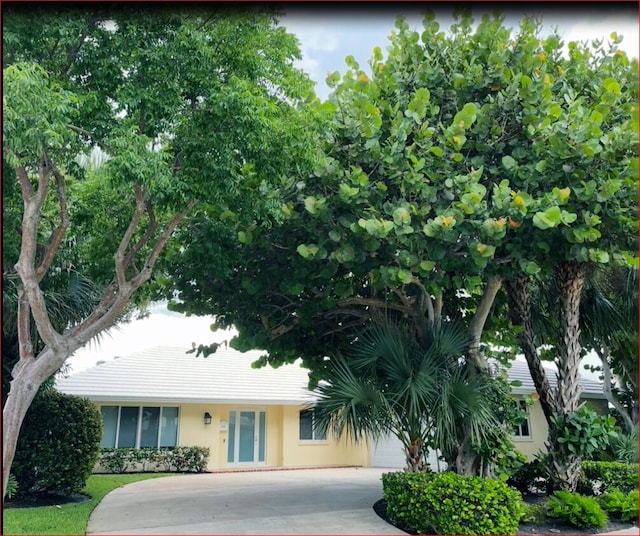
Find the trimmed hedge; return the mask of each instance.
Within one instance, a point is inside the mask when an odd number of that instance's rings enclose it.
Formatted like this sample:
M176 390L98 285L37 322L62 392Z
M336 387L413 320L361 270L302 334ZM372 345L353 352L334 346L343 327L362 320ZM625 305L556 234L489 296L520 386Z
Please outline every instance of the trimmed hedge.
M58 494L68 494L79 493L84 487L98 458L102 433L102 422L101 415L94 403L87 399L64 394L51 390L39 393L33 401L25 417L21 430L12 469L17 483L17 496L43 492Z
M635 463L592 461L582 461L582 471L577 489L581 493L587 495L599 495L614 489L618 489L624 492L628 493L634 490L638 489L638 473L639 465Z
M387 515L393 522L399 522L419 534L516 534L522 513L522 497L519 492L500 481L478 477L458 475L452 472L438 473L414 473L396 472L383 474L383 495L387 505Z
M210 449L205 447L191 446L193 447L180 446L172 448L164 448L160 449L148 448L137 449L133 448L102 448L98 461L101 467L108 472L113 473L142 472L156 471L169 472L193 472L200 473L204 472L207 466L210 453Z

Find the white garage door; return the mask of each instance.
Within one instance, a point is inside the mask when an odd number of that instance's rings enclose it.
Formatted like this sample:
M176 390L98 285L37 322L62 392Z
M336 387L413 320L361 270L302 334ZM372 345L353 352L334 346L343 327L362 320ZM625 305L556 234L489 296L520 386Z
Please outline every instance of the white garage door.
M400 441L394 436L390 435L382 438L374 446L371 456L371 466L376 467L399 469L404 469L406 465L404 450ZM429 451L428 461L433 471L445 470L445 463L437 460L437 456L435 452Z

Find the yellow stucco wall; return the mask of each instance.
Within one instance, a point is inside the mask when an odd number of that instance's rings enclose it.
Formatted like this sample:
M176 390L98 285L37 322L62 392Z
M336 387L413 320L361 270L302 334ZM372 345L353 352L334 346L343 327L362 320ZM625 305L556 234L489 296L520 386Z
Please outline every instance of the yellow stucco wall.
M529 438L514 437L514 444L517 450L521 451L530 460L534 459L535 455L540 452L546 452L545 441L546 443L548 432L548 426L543 412L539 402L535 402L533 405L528 407L530 436ZM606 414L607 410L607 404L606 400L598 400L590 399L588 402L589 407L601 414Z
M230 412L238 410L265 411L265 462L255 465L266 467L295 467L345 465L368 465L368 450L366 444L354 445L345 439L339 441L331 436L325 441L299 441L299 412L302 407L288 406L233 405L197 404L178 404L179 410L178 444L185 446L195 446L208 447L210 451L208 470L221 470L249 466L245 464L235 465L227 462L229 433L222 423L228 424ZM99 405L137 406L140 404L111 402ZM206 411L212 415L212 423L208 425L204 424L204 415ZM148 407L156 404L146 403Z

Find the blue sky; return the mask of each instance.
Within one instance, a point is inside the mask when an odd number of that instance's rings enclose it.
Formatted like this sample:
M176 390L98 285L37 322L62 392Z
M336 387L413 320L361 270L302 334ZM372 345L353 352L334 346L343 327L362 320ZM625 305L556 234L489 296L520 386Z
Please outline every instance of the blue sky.
M317 83L316 92L321 99L325 100L330 91L324 82L327 74L337 70L342 74L347 69L343 59L348 55L353 55L365 71L368 67L368 61L375 46L380 46L384 53L397 15L403 14L413 29L422 29L422 13L427 9L432 9L443 30L448 29L452 22L452 3L398 3L388 2L379 4L325 4L297 4L284 8L285 13L280 22L299 38L304 59L298 64ZM523 15L540 15L544 26L543 34L549 34L556 26L565 42L607 38L614 31L625 37L620 47L631 56L638 57L638 6L634 3L574 3L570 5L514 3L499 5L479 2L471 5L474 18L478 21L484 13L492 13L496 7L505 13L505 23L516 31Z

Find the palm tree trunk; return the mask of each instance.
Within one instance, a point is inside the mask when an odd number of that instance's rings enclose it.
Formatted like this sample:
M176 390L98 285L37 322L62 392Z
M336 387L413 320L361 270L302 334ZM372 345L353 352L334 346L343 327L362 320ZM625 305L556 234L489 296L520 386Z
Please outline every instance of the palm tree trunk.
M565 416L578 410L580 405L581 386L579 382L580 378L581 347L579 339L580 333L580 316L579 309L582 290L585 281L586 269L585 263L567 262L558 265L555 270L555 283L559 301L559 322L558 355L557 359L558 373L557 405L561 413ZM572 454L563 446L554 441L549 444L552 463L551 484L553 488L575 491L580 473L580 457Z
M530 281L528 276L523 275L505 282L504 286L506 290L509 304L509 314L512 323L517 326L521 326L522 330L518 338L521 349L524 354L534 385L539 396L542 409L549 427L553 424L551 419L558 414L555 398L539 354L531 318Z

